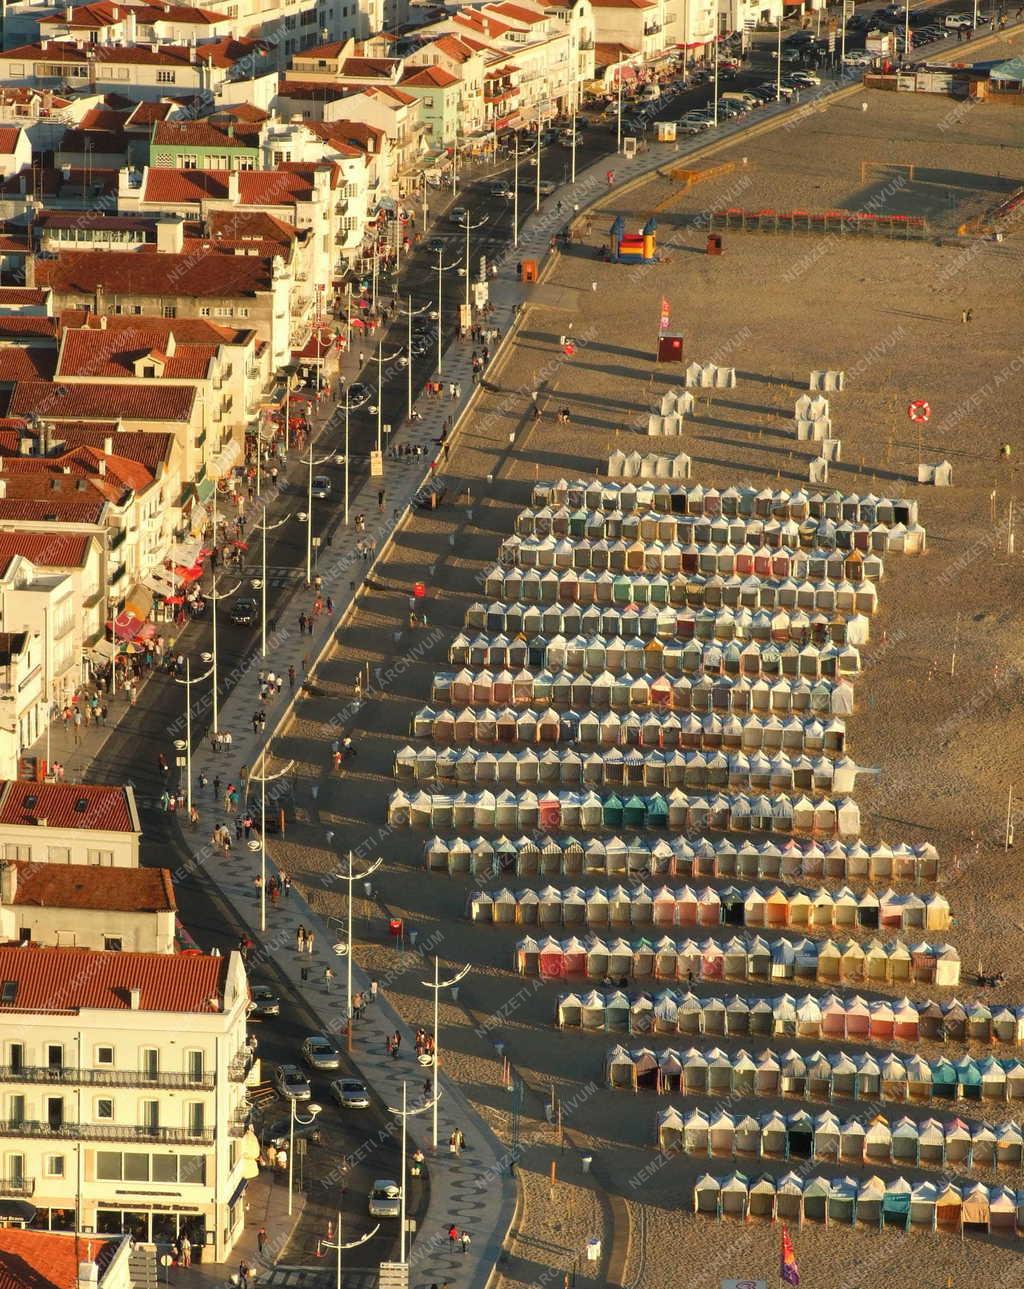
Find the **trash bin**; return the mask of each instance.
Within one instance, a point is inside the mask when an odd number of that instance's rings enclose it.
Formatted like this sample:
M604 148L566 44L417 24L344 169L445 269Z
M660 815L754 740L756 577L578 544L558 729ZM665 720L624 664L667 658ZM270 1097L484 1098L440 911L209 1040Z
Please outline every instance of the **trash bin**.
M581 1165L583 1173L589 1173L594 1158L590 1155L584 1155L581 1159Z
M411 946L415 946L417 942L418 936L418 930L409 930L409 940Z
M525 283L535 283L538 278L537 261L530 259L522 262L521 280Z
M709 255L721 255L723 252L723 242L721 234L715 233L709 233L707 237L706 246L706 253Z

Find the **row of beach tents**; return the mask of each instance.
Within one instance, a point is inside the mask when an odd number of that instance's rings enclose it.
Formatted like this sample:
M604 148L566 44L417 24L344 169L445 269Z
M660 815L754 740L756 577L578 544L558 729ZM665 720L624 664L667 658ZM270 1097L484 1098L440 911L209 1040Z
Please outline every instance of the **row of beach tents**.
M951 988L960 983L960 958L953 946L923 942L909 946L900 940L859 942L854 940L777 939L768 942L759 936L737 935L724 943L707 937L698 944L691 939L676 942L666 935L656 939L603 939L591 933L584 938L524 937L514 947L515 972L550 979L576 977L605 982L642 978L715 981L791 981L799 979L829 983L862 983L878 986L913 982ZM699 1027L702 1004L686 1003ZM718 1007L713 1002L709 1009L717 1015Z
M587 570L617 573L708 573L752 575L767 578L791 578L798 581L845 580L856 583L866 580L879 583L884 575L883 557L873 553L831 551L816 549L807 551L729 543L688 543L637 540L631 543L584 538L522 537L516 535L506 538L499 548L499 559L504 565L524 569Z
M695 483L688 486L650 483L622 484L598 478L567 480L563 477L552 482L538 481L531 491L531 506L566 506L574 510L582 506L606 511L618 509L626 513L651 509L667 513L699 515L747 516L765 519L828 519L853 523L875 523L912 524L918 521L918 506L915 500L844 493L837 490L827 493L733 485L721 490Z
M563 635L569 640L579 635L668 640L771 641L780 645L788 643L867 643L871 621L864 614L839 617L782 608L776 611L723 608L678 609L648 605L643 608L553 604L544 607L517 602L509 604L496 600L488 604L478 600L466 610L465 629L512 636Z
M466 901L469 920L499 925L582 926L597 928L617 925L655 928L737 926L775 930L798 930L813 933L862 929L948 931L952 922L948 901L939 891L920 896L913 893L897 894L892 888L879 895L870 890L856 896L848 886L834 892L822 887L814 891L727 887L723 889L662 886L653 890L643 884L628 889L624 886L562 889L549 885L541 889L474 891Z
M770 839L758 844L749 838L738 845L727 837L715 839L659 838L649 841L637 834L629 838L557 838L550 835L488 838L480 835L471 838L434 836L425 845L425 866L429 870L488 877L507 872L520 876L579 876L778 879L899 880L914 882L933 880L938 876L939 854L931 843L889 845L880 841L869 847L859 841L845 843L834 840L822 843L790 838L780 845Z
M844 1100L926 1102L934 1099L1009 1101L1024 1100L1024 1064L1013 1058L1000 1060L990 1055L977 1060L966 1054L954 1061L942 1056L928 1060L919 1055L831 1052L802 1054L792 1049L779 1053L767 1049L755 1056L743 1048L731 1053L716 1047L708 1049L630 1049L618 1044L608 1052L605 1068L606 1081L612 1089L716 1097L793 1097L822 1101ZM871 1008L870 1021L883 1041L894 1034L895 1028L914 1029L907 1001L893 1005L882 1003Z
M853 792L858 766L849 758L792 756L779 752L770 757L763 753L640 750L615 748L582 754L571 747L496 751L468 746L437 749L431 745L417 749L407 744L394 755L394 775L399 781L425 783L500 783L510 786L586 785L595 788L641 790L679 787L699 791L722 789L757 792L819 792L845 794Z
M541 604L568 603L626 606L647 604L697 608L722 606L772 610L797 608L807 611L875 614L878 604L878 590L870 579L854 583L847 578L815 580L718 573L620 573L550 569L546 571L502 566L499 562L491 567L484 576L484 593L488 598Z
M435 673L432 682L431 703L494 706L556 704L578 708L605 707L626 711L640 707L698 713L715 712L785 717L791 714L823 717L849 715L854 709L854 687L846 680L781 678L777 679L705 675L672 677L645 675L600 676L595 679L586 674L543 671L535 673L524 668L518 672L462 669Z
M510 637L502 633L496 635L459 633L449 645L448 660L451 665L472 668L541 668L591 674L593 685L608 676L615 678L631 673L671 676L713 674L817 679L821 676L857 675L862 667L859 651L851 642L844 645L764 641L673 641L628 639L601 635Z
M1024 1232L1024 1192L1000 1185L988 1186L980 1182L926 1181L913 1184L901 1175L886 1182L876 1175L863 1180L847 1177L828 1177L791 1173L777 1180L767 1174L755 1179L736 1171L723 1179L706 1173L694 1183L692 1206L695 1214L720 1220L727 1217L743 1220L785 1221L803 1226L804 1221L864 1226L875 1229L1015 1237Z
M788 1113L775 1110L758 1115L722 1110L708 1114L698 1108L683 1110L671 1106L657 1115L656 1143L663 1153L675 1152L712 1158L793 1158L851 1164L922 1167L1019 1168L1024 1164L1024 1134L1016 1124L1006 1123L994 1127L957 1118L945 1122L932 1118L917 1122L906 1115L894 1120L880 1114L842 1119L828 1110L813 1115L802 1108Z
M644 794L550 791L538 794L528 789L518 792L507 789L494 793L486 789L446 793L421 790L408 795L399 787L390 796L386 818L391 827L471 828L479 831L642 828L698 833L708 830L813 834L822 837L857 838L860 833L860 808L850 797L812 797L805 795L748 796L744 794L690 795L677 788L667 792Z
M415 713L410 724L410 735L443 744L476 742L516 744L568 743L614 747L741 751L751 754L756 752L843 756L847 731L843 720L790 717L784 720L774 716L722 716L716 713L679 715L672 711L620 714L614 711L533 709L474 707L436 709L426 706Z

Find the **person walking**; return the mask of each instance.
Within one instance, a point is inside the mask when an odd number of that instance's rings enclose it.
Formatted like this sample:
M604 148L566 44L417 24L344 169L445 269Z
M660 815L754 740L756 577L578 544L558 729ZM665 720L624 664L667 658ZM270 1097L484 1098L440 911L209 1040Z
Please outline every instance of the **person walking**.
M187 1234L183 1236L181 1243L181 1260L184 1267L191 1267L191 1258L192 1248L190 1239Z
M239 1262L238 1275L238 1279L239 1289L248 1289L250 1270L249 1264L243 1260Z
M296 933L296 950L300 955L306 951L307 935L306 929L300 924Z
M257 1236L258 1252L262 1255L268 1237L265 1227L261 1226L257 1232Z
M378 512L383 512L386 496L386 491L383 489L379 489L377 496L377 504Z
M334 975L333 971L329 966L324 968L324 977L325 989L328 994L331 992Z
M314 951L314 933L312 929L307 932L306 943L307 956L312 956Z
M460 1237L462 1249L464 1257L468 1253L471 1242L471 1236L467 1231L463 1230Z
M459 1232L457 1227L455 1224L451 1224L448 1230L448 1234L450 1250L454 1247L459 1240Z
M399 1054L401 1042L401 1034L396 1030L393 1035L392 1042L392 1053L393 1059L397 1059Z

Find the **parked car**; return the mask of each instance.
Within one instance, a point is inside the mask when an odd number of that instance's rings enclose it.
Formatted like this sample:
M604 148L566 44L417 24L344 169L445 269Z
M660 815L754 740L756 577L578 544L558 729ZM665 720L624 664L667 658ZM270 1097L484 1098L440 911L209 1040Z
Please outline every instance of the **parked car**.
M332 1081L330 1085L331 1094L339 1106L344 1109L364 1109L370 1107L370 1099L367 1087L362 1081L352 1078L340 1078Z
M957 13L953 13L944 15L944 25L952 30L962 26L966 26L970 27L974 24L971 14Z
M820 86L822 82L820 77L815 73L807 71L797 71L790 74L789 80L795 83L798 88L811 87Z
M332 483L329 477L321 474L313 477L312 482L312 494L315 499L325 499L330 496L332 489Z
M312 1092L309 1080L297 1066L290 1064L281 1064L274 1069L273 1082L280 1095L286 1099L298 1101L307 1101L311 1099Z
M250 990L250 1001L248 1015L250 1019L262 1019L279 1016L281 1008L280 998L268 987L263 985L251 985Z
M234 601L230 613L231 620L235 625L246 626L252 626L257 620L259 610L255 599L251 597L240 597Z
M843 61L848 66L871 66L873 62L872 56L865 51L861 50L849 51L845 56Z
M322 1035L316 1035L306 1038L303 1042L301 1048L303 1061L314 1070L323 1071L333 1071L340 1068L340 1054L331 1042Z
M815 38L813 33L807 30L800 30L785 37L783 41L783 46L797 47L814 42Z
M401 1188L396 1181L383 1179L375 1181L371 1189L368 1202L369 1216L381 1218L400 1216L401 1208Z

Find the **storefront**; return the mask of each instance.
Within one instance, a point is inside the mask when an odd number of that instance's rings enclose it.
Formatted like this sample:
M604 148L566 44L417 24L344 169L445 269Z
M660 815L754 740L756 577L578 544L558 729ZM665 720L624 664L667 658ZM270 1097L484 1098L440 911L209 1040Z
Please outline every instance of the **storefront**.
M193 1259L200 1262L202 1246L214 1243L213 1232L208 1232L206 1218L199 1209L181 1205L146 1204L129 1207L106 1206L101 1202L97 1205L95 1233L101 1235L130 1234L137 1242L169 1244L177 1238L187 1236L193 1246Z

